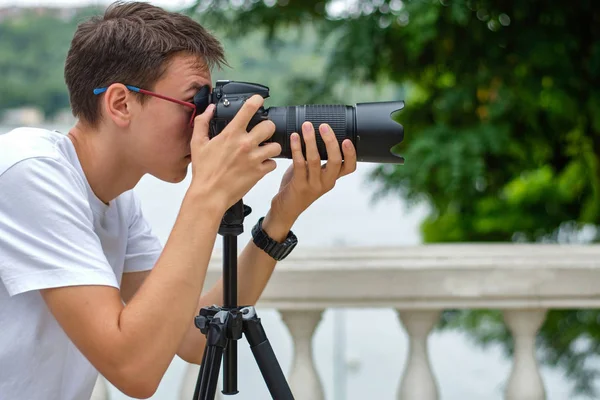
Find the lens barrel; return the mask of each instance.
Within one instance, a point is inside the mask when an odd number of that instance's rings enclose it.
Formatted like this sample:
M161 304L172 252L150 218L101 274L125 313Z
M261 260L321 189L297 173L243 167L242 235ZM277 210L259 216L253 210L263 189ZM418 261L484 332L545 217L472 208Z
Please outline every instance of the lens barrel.
M340 148L343 140L350 139L355 146L357 153L357 160L362 162L391 163L403 164L404 159L391 151L392 147L401 142L404 136L403 126L392 119L391 114L403 108L404 102L392 102L360 103L354 107L345 105L308 105L281 107L272 107L266 111L267 118L275 123L276 129L275 134L268 141L279 143L282 147L282 152L279 158L291 158L290 135L294 132L298 132L302 138L302 124L306 121L311 121L316 133L323 122L329 124L335 134ZM326 146L318 133L316 139L318 151L322 160L327 160ZM305 155L305 145L302 139L303 154Z

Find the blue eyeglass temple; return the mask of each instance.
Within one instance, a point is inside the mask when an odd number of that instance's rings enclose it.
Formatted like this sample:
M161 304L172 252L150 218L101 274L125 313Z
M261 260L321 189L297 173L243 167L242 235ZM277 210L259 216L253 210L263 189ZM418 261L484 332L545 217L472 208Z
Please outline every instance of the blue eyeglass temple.
M99 88L93 89L94 96L102 93L106 91L107 89L107 87L103 87L105 88ZM129 85L125 85L129 90L137 92L140 92L140 88L133 86Z

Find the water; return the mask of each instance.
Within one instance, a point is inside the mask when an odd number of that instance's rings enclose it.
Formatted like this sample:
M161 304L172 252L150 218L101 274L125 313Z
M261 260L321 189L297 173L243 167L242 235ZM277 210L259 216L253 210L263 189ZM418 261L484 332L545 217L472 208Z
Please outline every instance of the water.
M408 352L407 335L391 309L354 309L336 310L330 309L325 312L313 338L313 353L324 388L327 400L338 400L341 393L346 393L345 400L380 399L394 399ZM301 217L293 228L299 239L299 247L373 245L400 246L420 244L419 225L427 210L423 205L408 211L401 200L387 197L375 205L371 201L373 187L368 185L367 178L374 165L360 163L356 173L341 179L333 190L313 204ZM464 335L454 332L435 332L429 338L429 351L432 368L438 383L441 400L499 400L503 398L503 387L510 372L511 362L503 356L499 348L493 346L484 350L474 346ZM181 184L168 184L151 177L144 177L135 189L141 198L145 215L162 241L166 241L189 183L189 177ZM278 168L255 186L243 199L254 211L245 219L245 231L238 239L240 248L250 240L250 229L257 219L267 212L272 196L277 192L281 178L291 160L278 160ZM269 394L245 339L239 342L239 395L232 397L238 400L269 399ZM258 312L283 370L289 371L292 355L292 341L276 310L258 308ZM173 400L178 398L185 363L176 357L167 372L157 392L151 399ZM548 400L576 399L569 395L570 386L560 373L544 368L542 373ZM344 343L340 353L345 362L334 363L335 343ZM110 390L112 398L118 400L129 399L112 386ZM51 127L64 132L68 127ZM6 132L9 128L0 126L0 133ZM222 247L218 239L216 247Z

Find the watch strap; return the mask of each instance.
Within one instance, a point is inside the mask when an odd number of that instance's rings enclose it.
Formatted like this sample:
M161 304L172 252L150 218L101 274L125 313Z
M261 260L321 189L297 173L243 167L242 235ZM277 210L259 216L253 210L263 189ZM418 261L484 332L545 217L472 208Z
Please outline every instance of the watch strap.
M287 257L296 246L298 241L296 235L291 231L289 232L286 238L283 242L278 242L271 238L262 228L262 223L265 217L261 217L253 228L252 233L253 241L255 245L264 251L273 258L278 261L282 260Z

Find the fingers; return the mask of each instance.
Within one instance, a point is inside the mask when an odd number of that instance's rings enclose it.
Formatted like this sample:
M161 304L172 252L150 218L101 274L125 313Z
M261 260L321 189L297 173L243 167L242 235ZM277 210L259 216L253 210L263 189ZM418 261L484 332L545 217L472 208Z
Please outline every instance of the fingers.
M339 144L334 133L327 124L320 124L319 130L324 143L325 143L327 154L327 162L323 171L323 182L328 188L332 188L335 184L335 182L339 175L342 164L342 157Z
M341 177L350 174L356 170L357 162L357 157L356 150L351 140L347 139L342 142L342 150L344 155L344 159L343 164L340 170L338 177Z
M310 185L314 188L320 188L321 184L321 160L316 143L315 131L312 123L307 121L302 124L302 128L306 151L306 158L308 169L308 180Z
M265 175L275 170L277 166L276 162L274 160L268 159L264 161L263 162L261 166L261 172Z
M229 124L234 124L234 126L245 131L250 121L264 102L264 98L259 95L254 95L246 100Z
M276 130L276 126L271 120L267 120L259 123L249 132L250 137L252 138L252 142L254 146L256 146L264 142L273 136Z
M282 148L280 144L272 142L273 143L267 143L260 147L256 150L256 154L258 158L264 160L276 157L281 154Z
M294 174L301 182L305 182L307 178L307 172L306 161L302 152L302 147L300 141L300 135L295 132L290 136L292 157L294 168Z
M210 121L213 116L215 107L214 104L210 104L203 113L195 117L194 122L194 128L192 138L191 140L192 146L196 145L202 145L206 143L210 140L209 135L209 125Z

